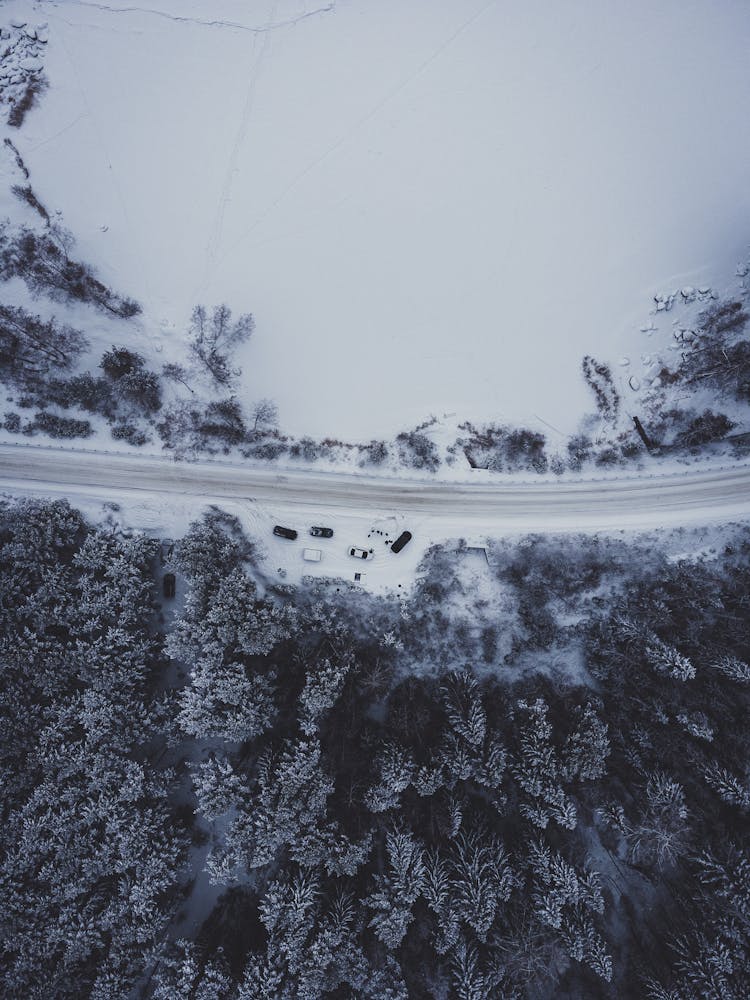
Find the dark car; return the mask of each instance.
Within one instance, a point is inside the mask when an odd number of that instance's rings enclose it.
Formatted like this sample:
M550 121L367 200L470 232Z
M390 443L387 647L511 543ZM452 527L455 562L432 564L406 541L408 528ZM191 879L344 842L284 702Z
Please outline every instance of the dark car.
M174 573L169 572L163 575L163 594L164 598L171 599L175 597L176 589L176 579Z
M310 535L315 537L332 538L334 533L332 529L326 527L314 526L310 528Z
M273 527L273 535L290 540L296 540L298 536L298 532L296 530L278 525Z
M392 543L391 548L392 552L397 553L401 551L408 543L412 539L412 535L410 531L405 531Z

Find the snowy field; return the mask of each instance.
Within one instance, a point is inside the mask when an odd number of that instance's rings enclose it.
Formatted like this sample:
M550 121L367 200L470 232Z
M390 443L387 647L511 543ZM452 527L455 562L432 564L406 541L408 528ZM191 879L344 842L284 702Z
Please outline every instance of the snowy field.
M189 313L196 302L227 304L256 315L257 332L244 350L242 397L275 397L286 432L353 439L390 435L431 415L528 423L569 434L591 402L578 369L584 352L611 361L641 353L653 294L688 284L726 289L738 261L746 259L750 217L750 143L746 97L750 80L750 11L741 0L634 0L626 6L569 0L521 5L499 0L155 0L151 3L10 1L2 14L49 23L45 65L51 88L14 137L40 197L61 215L78 240L80 256L95 263L108 283L143 302L145 331L165 357L180 357Z

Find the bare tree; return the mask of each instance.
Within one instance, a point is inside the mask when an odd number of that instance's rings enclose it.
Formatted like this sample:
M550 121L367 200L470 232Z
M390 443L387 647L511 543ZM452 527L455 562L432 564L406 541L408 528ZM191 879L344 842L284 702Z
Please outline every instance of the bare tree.
M177 363L170 362L163 365L162 370L162 375L168 379L179 382L185 386L193 395L195 392L186 380L188 374L184 366Z
M266 428L275 427L278 422L278 408L276 403L270 399L264 398L255 403L251 411L251 418L253 421L253 432L256 433L260 430Z
M80 331L66 325L60 325L54 318L44 322L40 316L30 314L20 307L0 306L0 372L8 380L22 382L41 378L53 371L67 371L73 366L79 356L88 346L88 341Z
M241 343L248 340L254 329L254 320L251 314L244 314L232 323L231 308L222 304L215 307L209 315L205 307L201 305L196 306L191 316L190 333L190 348L192 353L207 369L216 382L225 386L231 381L232 373L229 362L229 353Z

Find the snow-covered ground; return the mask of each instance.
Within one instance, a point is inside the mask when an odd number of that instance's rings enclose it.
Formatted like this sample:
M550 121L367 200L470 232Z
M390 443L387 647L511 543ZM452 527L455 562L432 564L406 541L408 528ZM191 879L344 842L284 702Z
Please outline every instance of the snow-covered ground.
M525 423L569 434L591 402L578 370L583 353L639 366L661 335L642 334L654 294L687 285L727 289L750 234L750 135L745 118L750 71L750 11L741 0L633 0L625 6L578 0L519 5L506 0L156 0L148 3L9 0L1 14L50 24L44 58L50 88L14 137L40 197L76 235L79 256L94 263L111 286L142 301L146 310L139 336L178 360L192 305L222 301L256 316L258 330L238 360L243 367L242 398L275 397L285 431L353 440L392 434L431 415Z

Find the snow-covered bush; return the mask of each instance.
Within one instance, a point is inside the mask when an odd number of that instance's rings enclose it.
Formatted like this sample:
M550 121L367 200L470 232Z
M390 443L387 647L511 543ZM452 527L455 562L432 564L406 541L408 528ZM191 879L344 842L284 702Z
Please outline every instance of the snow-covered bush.
M396 438L400 459L406 465L419 470L436 471L440 464L439 452L434 442L424 434L418 431L401 432Z
M541 474L547 471L548 461L545 449L546 441L544 434L525 428L514 428L493 424L489 424L478 427L468 422L460 426L468 435L459 439L458 443L463 449L469 464L475 468L484 468L494 471L520 471L528 469Z
M54 438L90 437L93 433L93 428L88 420L81 420L61 416L45 411L39 411L35 413L33 421L25 429L26 434L40 431L49 435Z

